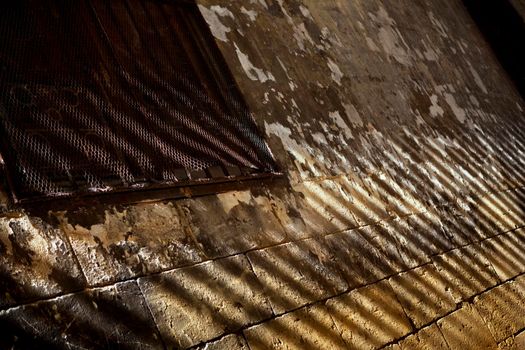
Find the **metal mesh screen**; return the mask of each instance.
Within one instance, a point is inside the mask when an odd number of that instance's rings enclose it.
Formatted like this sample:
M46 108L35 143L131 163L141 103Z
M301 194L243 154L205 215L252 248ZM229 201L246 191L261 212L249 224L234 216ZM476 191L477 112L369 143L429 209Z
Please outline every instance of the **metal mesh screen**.
M18 199L70 195L76 193L104 191L173 184L213 175L210 169L221 169L227 175L275 171L274 162L268 149L235 86L195 6L176 1L119 0L5 0L0 3L0 109L3 154L6 160L10 184Z

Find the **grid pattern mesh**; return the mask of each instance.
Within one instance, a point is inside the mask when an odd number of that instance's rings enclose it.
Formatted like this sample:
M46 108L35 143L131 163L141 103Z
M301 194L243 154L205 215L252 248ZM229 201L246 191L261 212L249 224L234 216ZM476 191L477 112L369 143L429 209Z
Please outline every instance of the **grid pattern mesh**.
M175 1L120 0L7 0L0 3L0 127L3 139L2 152L5 156L13 189L19 198L44 197L173 183L191 179L192 172L218 166L234 166L251 173L275 171L275 166L270 153L220 57L195 6Z

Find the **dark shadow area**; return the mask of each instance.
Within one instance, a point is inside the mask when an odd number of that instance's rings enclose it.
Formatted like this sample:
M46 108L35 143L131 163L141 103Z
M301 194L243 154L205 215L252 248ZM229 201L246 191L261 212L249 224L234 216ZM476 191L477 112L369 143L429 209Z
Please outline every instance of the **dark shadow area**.
M482 33L490 45L501 64L515 84L522 96L525 96L525 53L525 21L520 15L511 3L507 0L488 0L484 1L470 0L463 0L463 2Z

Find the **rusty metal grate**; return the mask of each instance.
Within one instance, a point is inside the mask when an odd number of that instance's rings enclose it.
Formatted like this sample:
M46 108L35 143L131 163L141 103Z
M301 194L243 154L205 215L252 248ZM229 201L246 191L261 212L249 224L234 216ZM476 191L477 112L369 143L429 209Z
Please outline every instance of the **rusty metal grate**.
M116 0L7 0L0 3L0 126L3 141L1 150L6 161L10 187L19 201L44 197L70 196L76 194L166 186L221 177L233 177L276 172L275 163L213 41L195 5L179 1Z

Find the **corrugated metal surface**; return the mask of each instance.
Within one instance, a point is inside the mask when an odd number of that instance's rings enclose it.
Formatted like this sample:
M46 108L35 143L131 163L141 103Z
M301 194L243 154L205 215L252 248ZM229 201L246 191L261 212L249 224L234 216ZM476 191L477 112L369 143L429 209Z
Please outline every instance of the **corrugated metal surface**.
M175 184L197 178L276 171L271 154L236 89L235 85L194 5L177 2L126 0L15 0L2 2L0 6L0 68L1 124L4 142L2 151L6 157L11 185L19 199Z

